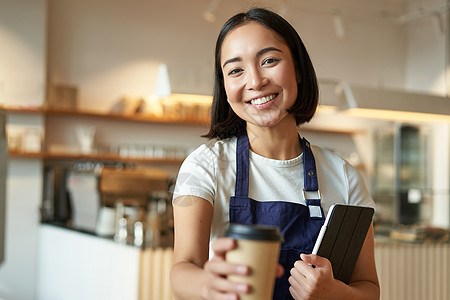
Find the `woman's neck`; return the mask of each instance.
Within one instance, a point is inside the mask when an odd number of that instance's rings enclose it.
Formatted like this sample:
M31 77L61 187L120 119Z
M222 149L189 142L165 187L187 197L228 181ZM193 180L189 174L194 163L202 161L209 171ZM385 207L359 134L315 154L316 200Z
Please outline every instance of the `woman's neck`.
M302 152L301 146L296 126L284 126L266 127L252 126L251 124L247 124L247 134L249 139L250 149L255 153L264 157L281 160L286 160L294 158L301 154Z

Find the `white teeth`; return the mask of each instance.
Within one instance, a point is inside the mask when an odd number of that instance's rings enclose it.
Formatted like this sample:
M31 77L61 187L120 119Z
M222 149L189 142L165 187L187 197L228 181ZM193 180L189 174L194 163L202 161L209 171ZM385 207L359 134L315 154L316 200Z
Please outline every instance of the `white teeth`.
M251 100L250 103L253 105L260 105L266 103L274 98L275 98L275 94L274 94L267 96Z

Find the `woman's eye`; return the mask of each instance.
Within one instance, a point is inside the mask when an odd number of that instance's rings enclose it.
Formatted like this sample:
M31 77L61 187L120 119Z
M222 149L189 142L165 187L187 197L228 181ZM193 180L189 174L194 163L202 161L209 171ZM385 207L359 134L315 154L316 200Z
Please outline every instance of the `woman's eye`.
M228 73L228 75L235 75L241 72L243 70L239 68L233 68L235 69L231 69Z
M264 60L262 64L262 65L266 65L275 63L279 61L278 59L272 58L268 58Z

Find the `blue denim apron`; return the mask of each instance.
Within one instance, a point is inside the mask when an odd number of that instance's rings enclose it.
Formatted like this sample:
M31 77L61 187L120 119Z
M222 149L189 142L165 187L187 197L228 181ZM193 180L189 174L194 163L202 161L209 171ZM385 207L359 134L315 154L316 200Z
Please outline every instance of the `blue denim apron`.
M302 137L301 144L303 150L304 184L303 196L306 202L307 206L301 204L279 201L256 201L248 197L249 179L249 142L247 134L238 137L236 153L236 173L235 196L230 197L230 207L229 211L230 223L253 224L260 224L278 226L283 234L285 242L281 246L279 263L284 266L284 275L276 280L273 299L278 300L293 299L289 291L290 285L288 281L291 269L301 253L311 254L316 239L324 222L324 215L322 210L314 156L310 148L310 144ZM306 199L309 194L317 195L312 199Z

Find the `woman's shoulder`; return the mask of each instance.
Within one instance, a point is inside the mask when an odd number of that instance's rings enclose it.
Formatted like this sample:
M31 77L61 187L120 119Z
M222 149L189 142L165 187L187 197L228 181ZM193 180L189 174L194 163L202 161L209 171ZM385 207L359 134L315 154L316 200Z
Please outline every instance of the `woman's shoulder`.
M348 173L352 174L358 173L355 167L351 164L345 159L336 153L330 150L325 149L316 145L312 145L312 150L315 157L316 163L324 168L332 170L339 172L344 172L348 177Z
M326 162L331 163L341 165L346 163L346 160L334 152L330 150L328 150L316 145L311 145L312 151L315 157L319 162L324 161L328 161Z
M204 161L205 159L210 160L224 159L230 157L235 157L236 142L237 138L233 137L225 140L216 140L205 143L201 145L192 152L187 158L187 160L192 161L200 160Z
M342 189L345 193L344 199L346 199L344 203L355 205L358 205L376 207L367 188L361 173L351 164L346 160L337 154L329 150L327 150L317 146L312 146L312 148L319 170L323 172L327 176L322 176L321 179L331 186L336 186L347 187Z

